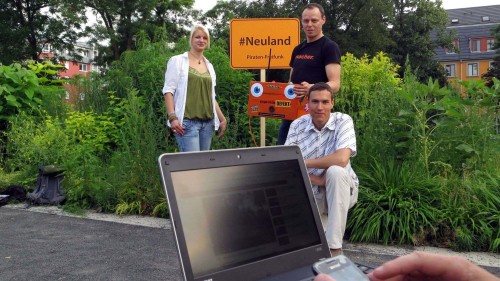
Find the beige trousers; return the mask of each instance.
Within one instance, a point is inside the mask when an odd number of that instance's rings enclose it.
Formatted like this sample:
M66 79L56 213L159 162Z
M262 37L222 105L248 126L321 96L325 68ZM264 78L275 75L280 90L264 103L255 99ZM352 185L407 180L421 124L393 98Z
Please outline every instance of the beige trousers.
M342 248L342 243L347 221L348 210L357 202L358 194L358 189L356 186L354 181L347 171L347 170L339 166L330 166L326 172L326 186L318 188L319 192L315 195L316 203L322 219L328 244L331 249L337 249Z

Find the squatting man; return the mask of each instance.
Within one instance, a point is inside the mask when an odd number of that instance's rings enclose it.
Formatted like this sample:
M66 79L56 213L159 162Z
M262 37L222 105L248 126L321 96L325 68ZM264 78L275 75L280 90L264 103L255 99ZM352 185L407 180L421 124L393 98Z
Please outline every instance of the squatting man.
M285 145L298 145L302 152L312 185L318 207L321 214L328 214L326 229L326 237L332 255L339 255L342 251L342 242L346 226L348 210L356 203L358 196L358 179L350 164L350 157L356 156L356 140L353 120L349 115L337 112L331 112L334 106L334 94L332 88L326 83L321 82L310 86L308 98L308 105L310 114L298 118L291 124Z

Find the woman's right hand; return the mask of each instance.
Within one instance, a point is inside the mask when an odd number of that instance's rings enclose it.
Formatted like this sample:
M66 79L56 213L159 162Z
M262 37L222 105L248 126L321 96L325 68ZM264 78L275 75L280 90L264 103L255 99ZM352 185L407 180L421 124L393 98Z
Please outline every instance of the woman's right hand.
M179 136L183 136L184 134L184 127L183 129L182 125L178 119L174 119L176 120L170 121L171 129L173 133L179 135Z

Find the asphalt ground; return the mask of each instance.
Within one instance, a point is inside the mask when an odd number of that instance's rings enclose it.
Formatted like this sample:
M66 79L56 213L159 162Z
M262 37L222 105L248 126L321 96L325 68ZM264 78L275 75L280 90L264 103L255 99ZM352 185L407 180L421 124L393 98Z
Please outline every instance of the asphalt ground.
M174 239L169 220L144 217L123 217L96 215L84 217L62 215L59 211L38 212L40 211L8 206L0 207L0 280L168 280L182 280ZM400 248L394 249L390 247L347 244L344 248L344 254L356 262L375 267L402 254L415 250L415 248ZM479 253L479 261L484 258L483 267L500 277L500 254ZM478 255L473 258L478 260Z

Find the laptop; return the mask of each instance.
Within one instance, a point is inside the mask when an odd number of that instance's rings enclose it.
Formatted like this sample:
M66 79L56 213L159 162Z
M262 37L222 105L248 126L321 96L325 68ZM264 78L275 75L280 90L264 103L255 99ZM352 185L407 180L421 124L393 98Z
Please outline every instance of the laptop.
M288 280L311 280L315 277L312 268L313 263L321 259L330 257L330 253L301 152L298 146L275 146L265 147L181 153L166 153L159 157L160 170L168 204L184 280L223 281L262 280L269 281Z

